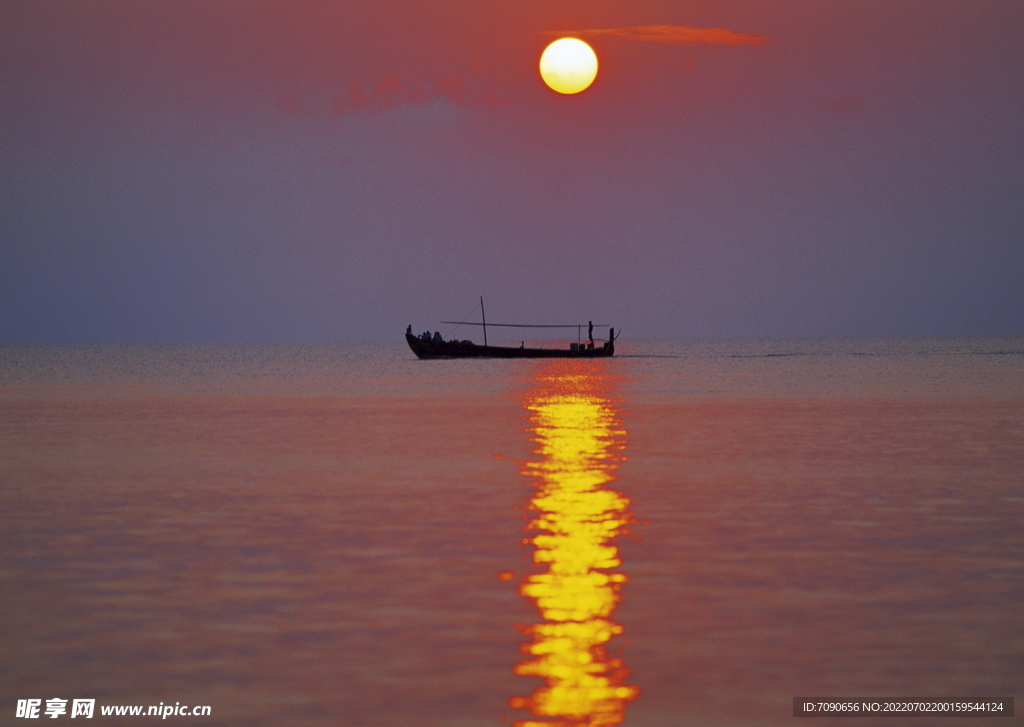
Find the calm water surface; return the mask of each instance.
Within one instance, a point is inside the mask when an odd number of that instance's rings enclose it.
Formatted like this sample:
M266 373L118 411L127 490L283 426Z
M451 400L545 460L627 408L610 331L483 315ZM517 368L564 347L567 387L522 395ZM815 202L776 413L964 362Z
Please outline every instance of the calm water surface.
M399 344L0 346L0 597L4 626L0 648L0 724L13 723L17 699L96 698L98 724L124 722L98 714L100 705L210 704L206 725L382 725L790 725L793 698L1018 698L1024 666L1024 477L1024 337L619 343L616 359L585 361L418 361Z

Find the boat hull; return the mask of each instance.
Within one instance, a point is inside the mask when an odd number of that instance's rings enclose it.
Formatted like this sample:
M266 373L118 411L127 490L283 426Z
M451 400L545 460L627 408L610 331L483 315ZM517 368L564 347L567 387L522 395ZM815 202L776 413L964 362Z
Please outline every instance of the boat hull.
M417 357L421 359L486 358L590 358L609 357L614 355L614 342L610 341L592 348L581 347L577 349L532 348L477 345L467 341L444 341L438 342L421 338L407 333L406 338L408 344Z

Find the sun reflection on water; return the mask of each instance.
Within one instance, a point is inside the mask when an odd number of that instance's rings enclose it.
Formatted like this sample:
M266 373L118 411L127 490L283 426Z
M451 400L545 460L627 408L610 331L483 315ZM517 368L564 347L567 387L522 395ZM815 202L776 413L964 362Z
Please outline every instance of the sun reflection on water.
M525 464L522 473L533 479L535 491L526 508L534 514L526 526L525 544L532 545L534 563L547 569L524 577L518 592L536 604L542 620L525 628L524 633L532 639L521 647L529 657L514 667L515 674L540 677L546 681L529 697L516 697L509 701L512 708L528 708L536 719L516 720L515 727L572 727L618 725L624 720L626 703L637 697L640 687L627 685L628 672L621 659L611 657L604 646L612 637L623 632L623 627L611 619L628 576L613 570L622 564L614 538L628 532L630 501L622 493L605 487L624 458L626 434L610 394L613 376L595 367L595 362L554 361L537 372L534 386L525 396L536 459Z

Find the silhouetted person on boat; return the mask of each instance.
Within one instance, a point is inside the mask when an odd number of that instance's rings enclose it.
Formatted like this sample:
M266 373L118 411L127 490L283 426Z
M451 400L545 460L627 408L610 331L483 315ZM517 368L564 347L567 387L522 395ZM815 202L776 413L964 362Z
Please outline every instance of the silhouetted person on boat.
M589 321L588 332L588 340L592 345L594 341L593 336L593 325L592 321Z
M434 333L433 338L433 342L436 343L442 343L443 341L442 337L439 331L438 331Z
M407 328L406 334L409 335L413 334L412 333L412 327L410 323Z

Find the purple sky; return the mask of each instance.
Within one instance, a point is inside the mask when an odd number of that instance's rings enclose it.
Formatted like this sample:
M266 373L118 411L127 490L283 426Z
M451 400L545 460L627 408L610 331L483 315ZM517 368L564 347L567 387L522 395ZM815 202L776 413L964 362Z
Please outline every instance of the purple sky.
M410 322L418 332L469 313L483 294L491 321L544 323L595 320L615 324L628 337L1024 333L1024 4L1018 0L871 0L552 2L242 2L0 1L0 342L397 340ZM601 62L597 81L579 96L562 96L544 87L536 68L542 48L562 31L590 41ZM769 39L751 43L679 42L734 34ZM671 26L652 39L643 26Z

